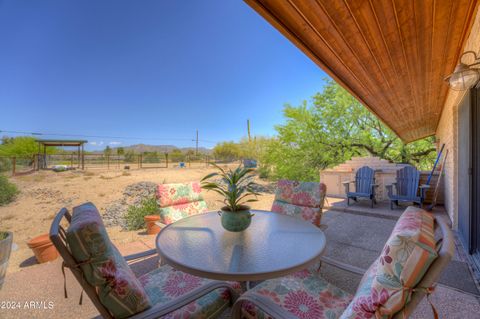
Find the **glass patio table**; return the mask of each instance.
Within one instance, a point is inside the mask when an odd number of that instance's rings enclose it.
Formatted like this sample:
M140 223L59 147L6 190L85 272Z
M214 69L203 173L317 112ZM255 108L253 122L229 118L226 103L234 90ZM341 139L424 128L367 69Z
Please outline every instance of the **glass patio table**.
M156 246L162 261L177 269L196 276L218 280L239 281L243 282L263 280L284 276L306 268L315 263L324 251L326 244L326 239L322 230L310 223L295 217L264 211L252 211L254 215L250 227L243 232L229 232L222 227L220 218L216 211L192 216L182 219L163 228L157 236L156 241Z

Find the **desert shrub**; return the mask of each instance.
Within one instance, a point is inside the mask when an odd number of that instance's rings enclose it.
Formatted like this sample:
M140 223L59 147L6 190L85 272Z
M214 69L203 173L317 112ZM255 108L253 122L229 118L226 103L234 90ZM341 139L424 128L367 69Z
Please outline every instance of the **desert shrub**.
M148 215L154 215L159 214L159 208L157 202L155 198L147 198L142 201L139 205L129 207L125 216L126 224L128 230L137 230L143 228L145 225L144 221L144 217Z
M7 204L13 201L18 192L18 191L17 187L13 184L9 182L6 176L0 174L0 206Z
M11 158L4 157L0 157L0 172L4 172L11 171L12 167L12 162Z
M132 163L136 162L137 158L136 154L132 151L126 151L124 155L124 161L127 163Z
M0 241L6 239L8 235L8 233L6 232L1 232L0 230Z
M259 165L259 166L257 170L259 178L264 179L268 179L271 175L271 168L268 166L263 165Z

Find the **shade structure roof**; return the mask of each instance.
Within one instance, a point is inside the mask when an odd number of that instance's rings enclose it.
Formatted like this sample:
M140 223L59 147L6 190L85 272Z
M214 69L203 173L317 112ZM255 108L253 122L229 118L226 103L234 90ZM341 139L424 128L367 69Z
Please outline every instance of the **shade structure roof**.
M55 146L59 147L64 146L80 146L88 142L89 141L83 140L64 140L44 139L36 139L35 141L40 144L42 145L49 146Z
M298 47L318 65L387 125L406 143L435 134L436 130L449 89L443 78L453 71L463 48L464 43L469 34L478 5L478 0L334 0L244 0L254 9Z

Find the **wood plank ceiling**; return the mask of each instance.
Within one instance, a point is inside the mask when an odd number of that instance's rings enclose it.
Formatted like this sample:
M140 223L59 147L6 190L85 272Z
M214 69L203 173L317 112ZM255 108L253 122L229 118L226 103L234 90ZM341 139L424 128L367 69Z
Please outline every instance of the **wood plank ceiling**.
M434 136L448 92L448 85L442 79L454 70L476 13L478 0L295 0L244 0L254 9L303 51L308 56L375 114L403 140L409 142L428 136Z

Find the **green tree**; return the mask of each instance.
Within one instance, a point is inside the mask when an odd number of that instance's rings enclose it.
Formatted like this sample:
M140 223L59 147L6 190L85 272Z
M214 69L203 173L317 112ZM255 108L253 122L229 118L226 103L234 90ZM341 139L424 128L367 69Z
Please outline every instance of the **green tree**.
M125 154L125 162L128 163L132 163L136 162L137 158L137 157L134 151L132 150L128 150Z
M31 157L36 154L38 154L38 144L33 137L24 136L14 137L15 138L3 137L2 140L2 144L0 144L0 156L13 157ZM57 148L51 147L47 147L47 154L53 154L57 152Z
M112 150L110 146L107 145L105 149L104 150L104 156L107 157L111 155L112 154Z
M124 155L125 153L125 151L123 147L118 147L116 151L117 151L117 155Z
M241 150L240 146L236 143L232 141L228 141L219 143L214 147L213 152L214 158L225 161L232 161L240 158L241 154Z
M169 159L173 162L179 162L184 161L185 157L185 156L180 149L173 149L169 154Z
M314 96L310 105L304 102L298 108L287 104L284 109L285 124L276 126L277 137L269 142L261 157L262 165L268 166L273 178L287 178L301 180L319 180L319 170L344 162L354 156L375 156L395 162L412 164L421 169L429 169L435 158L435 151L434 138L429 138L407 144L403 143L396 135L346 91L334 82L330 80L325 86L323 92L319 93Z

